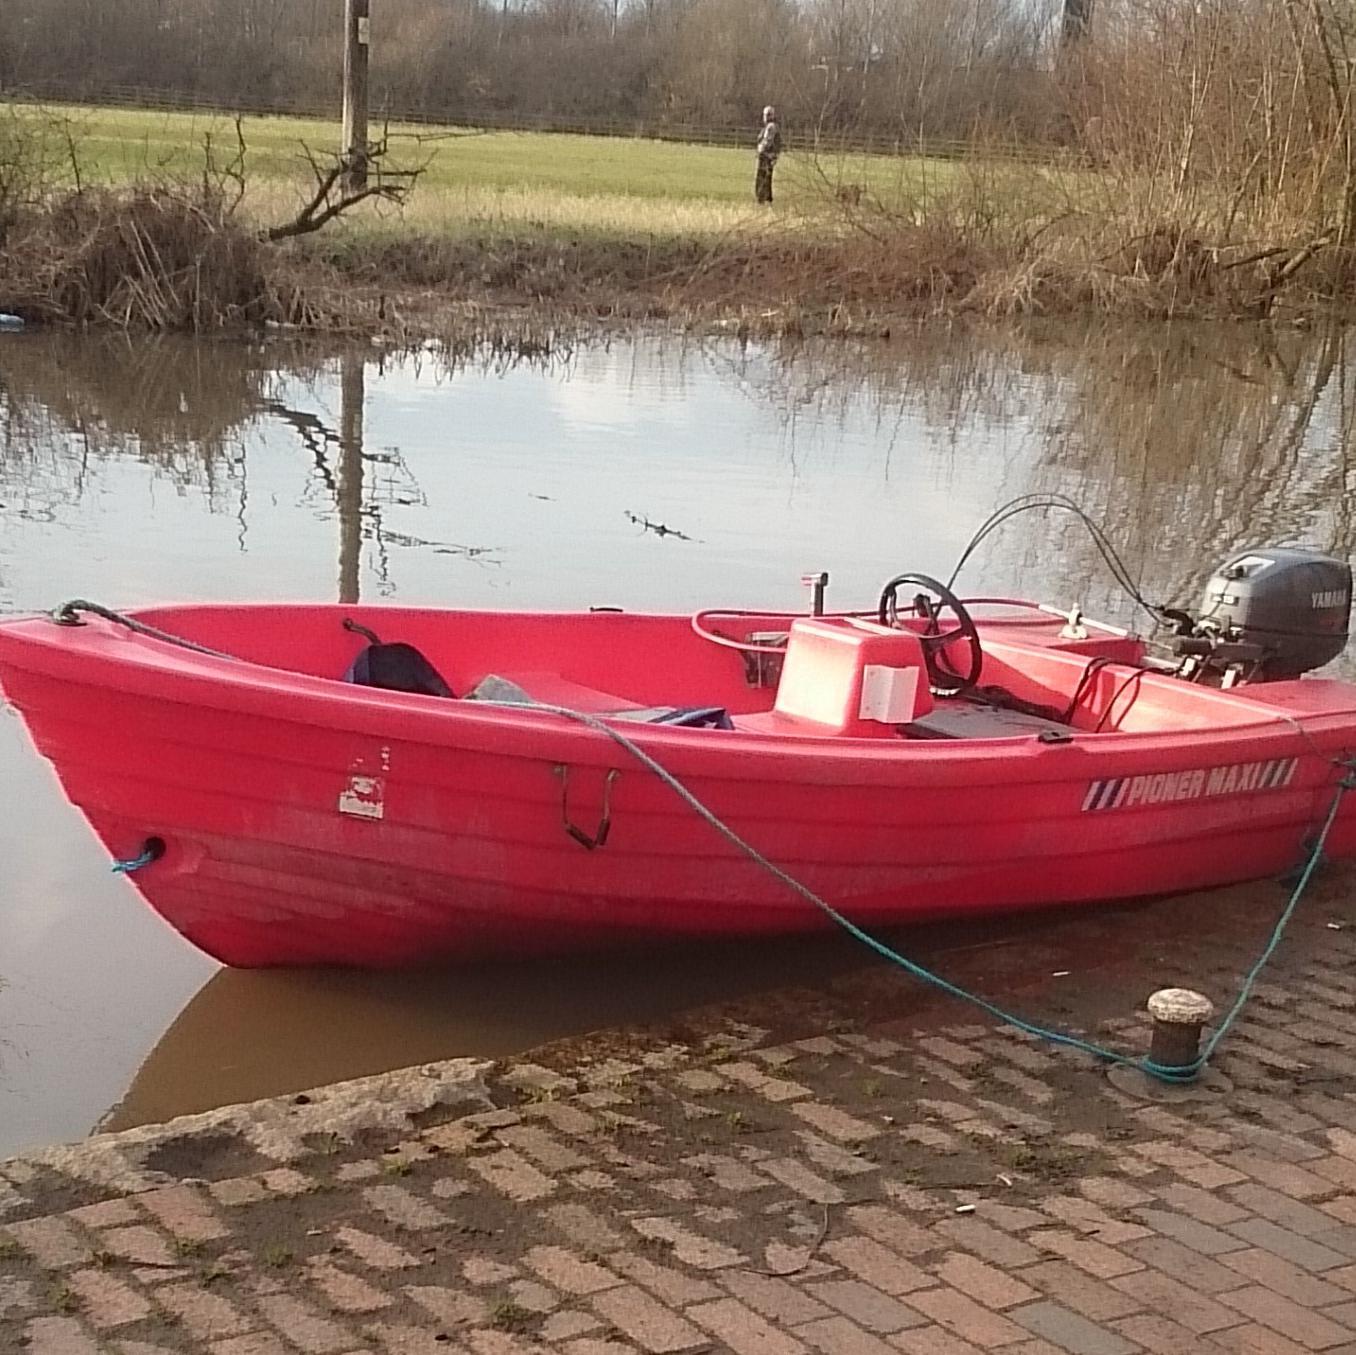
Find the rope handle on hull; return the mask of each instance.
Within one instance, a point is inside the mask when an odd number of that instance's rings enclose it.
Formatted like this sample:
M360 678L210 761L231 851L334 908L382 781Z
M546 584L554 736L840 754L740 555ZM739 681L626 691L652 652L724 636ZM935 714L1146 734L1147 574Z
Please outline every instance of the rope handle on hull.
M598 829L591 836L571 820L569 810L569 766L557 765L553 770L561 782L561 806L562 826L570 837L590 852L605 847L611 832L612 820L611 800L613 787L622 775L618 769L609 770L603 784L602 806Z

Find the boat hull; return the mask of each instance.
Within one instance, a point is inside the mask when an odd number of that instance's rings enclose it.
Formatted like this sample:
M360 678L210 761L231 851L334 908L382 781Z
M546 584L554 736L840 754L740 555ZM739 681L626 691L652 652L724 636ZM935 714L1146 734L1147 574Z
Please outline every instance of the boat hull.
M135 858L149 838L164 842L164 855L133 878L148 903L190 941L226 964L399 966L444 960L801 931L833 924L699 817L670 787L599 732L547 714L449 709L425 697L394 700L280 672L261 684L214 672L211 660L155 653L149 643L83 633L69 644L22 644L0 627L0 681L65 788L115 858ZM1356 704L1345 684L1305 681L1287 716L1259 715L1229 728L1040 744L1036 739L862 747L864 740L782 740L745 734L629 727L625 730L745 841L855 921L870 928L970 914L1163 894L1280 874L1297 863L1330 805L1339 773L1330 760L1356 743ZM1356 850L1356 818L1343 808L1328 844L1334 856Z

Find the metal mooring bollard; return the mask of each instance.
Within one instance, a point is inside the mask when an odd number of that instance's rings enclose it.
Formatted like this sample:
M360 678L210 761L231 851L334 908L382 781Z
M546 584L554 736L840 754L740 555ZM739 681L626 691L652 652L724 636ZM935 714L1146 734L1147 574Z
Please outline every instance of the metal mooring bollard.
M1147 1008L1154 1021L1149 1060L1159 1068L1189 1070L1200 1057L1201 1031L1214 1013L1214 1006L1208 998L1192 990L1174 988L1157 991L1148 998Z

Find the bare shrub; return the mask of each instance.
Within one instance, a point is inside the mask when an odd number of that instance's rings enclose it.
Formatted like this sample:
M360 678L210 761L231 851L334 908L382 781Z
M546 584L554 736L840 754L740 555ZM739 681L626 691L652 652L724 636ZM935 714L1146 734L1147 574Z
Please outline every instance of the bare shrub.
M1329 235L1334 246L1348 242L1356 222L1356 136L1353 129L1356 47L1347 8L1336 0L1198 0L1106 0L1106 26L1099 45L1082 50L1065 75L1073 121L1094 130L1098 160L1111 172L1104 180L1107 196L1139 213L1142 229L1156 221L1192 227L1217 247L1246 242L1272 244Z
M403 205L424 169L389 166L386 138L365 148L372 179L365 188L346 188L349 156L320 157L302 146L316 185L290 220L263 229L245 217L247 147L239 118L232 150L224 158L209 136L204 141L201 174L196 178L166 178L122 188L85 187L77 144L67 131L65 149L72 187L53 188L50 173L53 158L40 121L10 110L12 139L2 139L7 124L0 120L0 308L36 321L160 331L201 332L273 323L345 329L367 306L363 299L345 298L335 279L320 278L299 253L283 250L278 243L317 231L369 199Z
M64 120L37 110L21 109L0 102L0 246L22 213L41 201L58 177L68 150L70 131Z
M124 190L81 190L66 193L21 216L0 256L0 303L33 319L83 325L102 324L141 329L198 331L286 319L262 245L254 233L240 225L216 197L181 188L148 186Z

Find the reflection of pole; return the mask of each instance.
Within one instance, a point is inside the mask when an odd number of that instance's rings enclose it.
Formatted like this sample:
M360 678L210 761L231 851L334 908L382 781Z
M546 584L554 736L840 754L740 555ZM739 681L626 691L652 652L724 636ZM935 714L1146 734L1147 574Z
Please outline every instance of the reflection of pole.
M340 457L337 496L340 534L339 602L353 605L360 600L360 572L362 549L362 521L364 490L363 443L364 437L365 364L362 355L353 353L343 356L341 367Z
M346 0L343 84L343 153L348 160L346 185L351 192L366 188L368 175L367 157L369 105L368 79L370 43L370 0Z

